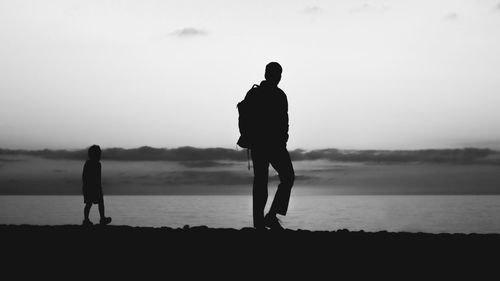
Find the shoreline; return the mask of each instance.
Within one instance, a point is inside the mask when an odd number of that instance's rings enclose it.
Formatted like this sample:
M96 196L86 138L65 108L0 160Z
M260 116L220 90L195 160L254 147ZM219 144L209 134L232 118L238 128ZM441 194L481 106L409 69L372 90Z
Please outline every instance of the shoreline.
M0 234L5 237L10 237L12 241L21 240L23 236L41 238L49 240L58 239L64 239L70 235L77 236L86 236L88 242L94 239L118 238L125 238L129 236L142 236L154 239L160 237L182 239L197 237L203 237L216 240L229 238L233 239L250 238L255 242L262 238L292 240L299 242L307 241L314 244L323 243L327 247L331 241L350 240L354 241L396 243L402 243L411 242L415 244L424 243L446 243L440 245L459 243L491 243L500 245L500 233L438 233L416 232L404 232L377 231L373 232L361 230L352 231L347 229L327 230L285 229L281 231L268 229L264 230L256 230L252 227L234 228L214 228L203 225L193 226L187 225L177 228L164 226L160 227L149 226L109 225L104 226L97 224L91 226L71 225L41 225L19 224L0 224Z

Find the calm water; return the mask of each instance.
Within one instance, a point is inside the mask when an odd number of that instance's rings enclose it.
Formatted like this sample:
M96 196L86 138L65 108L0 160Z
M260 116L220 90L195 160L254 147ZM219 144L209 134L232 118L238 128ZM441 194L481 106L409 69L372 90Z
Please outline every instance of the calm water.
M348 229L353 230L378 231L380 230L440 233L500 233L500 196L343 196L296 196L292 198L288 215L283 220L284 226L291 229L326 230ZM247 227L252 225L250 196L221 196L105 196L106 214L112 216L114 225L182 227L187 224L192 226L205 225L210 227L237 228ZM82 219L83 205L82 196L0 196L0 224L80 224ZM98 221L97 207L93 206L90 217L94 222Z

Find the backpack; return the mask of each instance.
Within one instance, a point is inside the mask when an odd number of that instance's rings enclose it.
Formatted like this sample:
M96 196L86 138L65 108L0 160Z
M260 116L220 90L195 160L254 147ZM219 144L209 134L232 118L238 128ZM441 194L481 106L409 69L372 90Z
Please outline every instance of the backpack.
M238 113L239 115L238 119L238 123L240 134L240 136L237 143L240 147L250 149L253 145L253 131L254 122L252 116L255 112L251 99L251 96L253 96L253 93L257 91L259 87L259 85L254 84L250 90L247 93L245 97L242 101L237 104Z

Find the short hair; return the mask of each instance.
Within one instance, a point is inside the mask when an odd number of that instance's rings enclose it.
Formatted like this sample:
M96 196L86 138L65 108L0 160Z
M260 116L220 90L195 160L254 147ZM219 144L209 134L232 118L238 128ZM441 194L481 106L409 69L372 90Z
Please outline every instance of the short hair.
M101 150L99 146L97 145L93 145L89 147L88 152L88 157L91 159L93 159L97 158L97 155L100 154Z
M273 77L280 76L283 70L281 66L278 62L271 62L266 65L265 74L265 78L268 79Z

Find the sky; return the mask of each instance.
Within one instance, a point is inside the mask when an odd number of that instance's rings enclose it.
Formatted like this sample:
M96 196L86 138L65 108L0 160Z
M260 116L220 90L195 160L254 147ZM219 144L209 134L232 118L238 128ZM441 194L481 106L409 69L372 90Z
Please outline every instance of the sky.
M382 0L360 1L258 0L102 1L51 0L40 1L0 1L0 147L16 149L70 149L86 147L95 143L105 147L177 147L182 146L235 148L238 134L236 105L252 85L263 80L265 65L271 61L278 61L284 69L280 86L288 95L290 124L289 148L394 149L452 148L469 146L500 148L500 16L500 0L450 0L436 1Z

